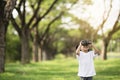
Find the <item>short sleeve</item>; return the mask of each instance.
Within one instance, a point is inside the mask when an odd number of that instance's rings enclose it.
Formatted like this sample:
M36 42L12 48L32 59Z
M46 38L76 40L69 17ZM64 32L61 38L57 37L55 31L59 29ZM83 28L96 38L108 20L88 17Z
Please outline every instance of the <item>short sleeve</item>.
M76 55L76 57L79 61L80 58L80 55Z
M90 51L91 55L92 53L93 58L98 56L98 55L97 53L96 55L94 51Z

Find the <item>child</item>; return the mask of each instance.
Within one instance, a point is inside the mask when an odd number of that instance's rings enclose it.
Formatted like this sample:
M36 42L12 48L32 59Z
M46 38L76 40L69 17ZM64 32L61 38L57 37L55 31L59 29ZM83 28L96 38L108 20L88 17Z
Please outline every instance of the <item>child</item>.
M79 64L78 76L80 76L81 80L92 80L93 76L97 74L96 73L95 71L93 59L96 55L97 54L99 54L100 53L98 49L94 46L93 45L90 41L86 40L82 40L78 46L76 50L76 52ZM94 51L89 49L93 48L94 50Z

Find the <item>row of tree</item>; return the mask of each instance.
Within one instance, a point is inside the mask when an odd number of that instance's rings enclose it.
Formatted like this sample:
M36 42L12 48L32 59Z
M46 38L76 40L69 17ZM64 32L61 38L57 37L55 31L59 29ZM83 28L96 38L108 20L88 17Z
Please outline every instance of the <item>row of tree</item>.
M44 52L44 46L47 45L53 36L54 35L50 36L49 32L51 27L56 20L58 20L57 22L58 24L62 23L57 19L60 19L64 12L68 9L66 5L67 4L72 4L76 2L78 0L68 0L64 1L52 0L49 1L45 0L39 0L35 1L31 0L28 1L24 0L17 0L19 1L13 0L6 0L8 1L1 0L0 3L0 15L1 13L0 20L0 72L4 72L5 56L5 51L6 47L5 46L6 42L5 37L8 27L9 20L10 20L12 25L13 25L14 29L16 30L20 40L21 46L21 63L24 64L29 63L30 61L30 39L33 43L33 51L34 55L33 56L35 61L38 61L38 58L40 58L41 60L43 54L37 54L40 52L38 51ZM12 14L13 9L18 13L17 17L15 17L13 16L17 14ZM48 54L46 55L50 56L50 54ZM55 33L57 30L53 32ZM41 57L37 57L39 56L37 55L41 56ZM54 26L56 26L55 24ZM53 51L55 51L54 49Z

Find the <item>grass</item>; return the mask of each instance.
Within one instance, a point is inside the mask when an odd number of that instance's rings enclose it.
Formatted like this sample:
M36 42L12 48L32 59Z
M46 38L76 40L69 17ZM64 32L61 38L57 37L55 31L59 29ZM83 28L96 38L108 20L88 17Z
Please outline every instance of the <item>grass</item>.
M112 59L110 59L106 61L101 61L97 60L95 61L95 65L97 73L96 77L95 75L95 80L119 80L120 78L120 64L119 66L120 62L120 58L115 58L117 59L114 58Z
M78 64L77 60L72 58L68 58L68 59L57 60L47 61L37 63L33 63L25 65L21 65L20 63L12 63L6 64L6 72L1 74L0 75L0 80L79 80L79 77L77 75ZM97 75L94 78L94 80L119 80L120 78L120 58L113 58L111 59L106 60L108 61L103 61L99 59L95 59L95 66Z

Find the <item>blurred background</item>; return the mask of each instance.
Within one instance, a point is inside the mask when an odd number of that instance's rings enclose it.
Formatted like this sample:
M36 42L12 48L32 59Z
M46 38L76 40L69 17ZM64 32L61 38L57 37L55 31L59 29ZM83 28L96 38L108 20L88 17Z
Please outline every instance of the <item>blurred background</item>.
M30 61L36 62L40 62L48 60L53 60L59 56L63 55L65 58L70 57L75 57L75 53L76 47L79 44L80 40L87 39L92 41L98 49L100 49L102 54L101 57L103 60L107 60L108 56L108 53L112 53L118 55L115 57L119 57L120 47L120 0L8 0L4 1L2 0L0 3L1 4L0 9L0 15L1 13L0 22L0 54L0 65L2 68L0 71L2 72L5 63L14 62L21 62L22 64L26 64L32 62Z

